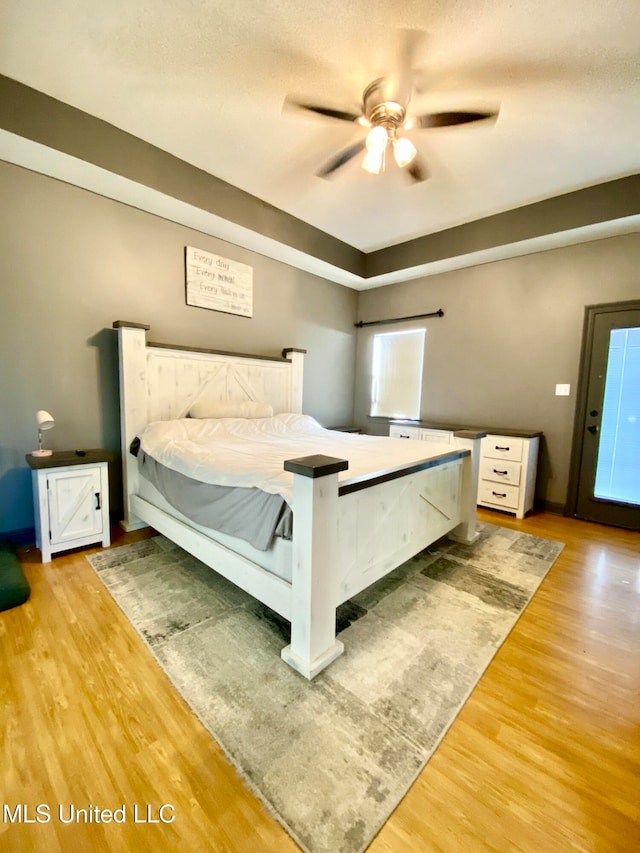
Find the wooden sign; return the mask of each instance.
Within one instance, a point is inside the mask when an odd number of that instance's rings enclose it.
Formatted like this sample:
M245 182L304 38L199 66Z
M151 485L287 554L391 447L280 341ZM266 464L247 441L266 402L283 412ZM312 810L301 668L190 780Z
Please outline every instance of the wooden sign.
M185 254L186 276L186 300L187 304L212 310L249 317L253 317L253 267L192 247L187 246Z

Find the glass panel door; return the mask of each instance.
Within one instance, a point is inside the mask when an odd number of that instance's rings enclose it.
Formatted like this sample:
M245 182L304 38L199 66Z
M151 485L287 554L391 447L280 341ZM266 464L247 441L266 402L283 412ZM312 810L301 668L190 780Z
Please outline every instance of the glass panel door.
M640 529L640 302L594 307L587 309L588 321L581 370L585 391L578 420L580 434L576 436L577 492L575 511L577 517L632 529Z
M640 505L640 328L612 329L610 336L595 486L594 497Z

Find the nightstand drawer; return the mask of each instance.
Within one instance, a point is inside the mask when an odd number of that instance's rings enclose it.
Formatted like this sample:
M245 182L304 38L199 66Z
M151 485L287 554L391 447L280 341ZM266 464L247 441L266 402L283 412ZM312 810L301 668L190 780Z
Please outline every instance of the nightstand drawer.
M521 461L523 450L523 438L509 437L493 435L488 435L481 441L481 455L484 457L507 459L515 461Z
M391 437L405 439L414 439L419 440L421 431L419 427L409 426L401 426L392 424L389 429L389 436Z
M478 494L479 502L483 504L491 504L497 506L504 506L512 509L516 509L519 503L520 491L518 487L483 480L480 483Z
M485 458L481 460L479 476L481 480L487 480L495 482L501 482L516 486L520 484L521 478L522 466L520 462L514 462L510 460Z

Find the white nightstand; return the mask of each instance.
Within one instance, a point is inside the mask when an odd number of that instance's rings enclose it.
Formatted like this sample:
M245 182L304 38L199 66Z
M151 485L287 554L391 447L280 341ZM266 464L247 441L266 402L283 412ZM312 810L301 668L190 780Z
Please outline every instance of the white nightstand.
M40 549L43 562L49 562L52 554L101 542L105 548L110 544L109 499L108 478L108 454L101 450L55 452L48 457L37 457L27 454L26 459L32 470L36 533L36 544Z

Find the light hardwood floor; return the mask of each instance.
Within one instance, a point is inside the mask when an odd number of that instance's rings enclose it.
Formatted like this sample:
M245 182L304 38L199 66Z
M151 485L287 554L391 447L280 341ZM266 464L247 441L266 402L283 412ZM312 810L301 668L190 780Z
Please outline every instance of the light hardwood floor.
M640 851L640 534L539 513L523 521L482 510L480 518L567 543L564 550L421 775L372 844L371 853L395 851L591 851ZM86 550L56 557L50 565L40 565L36 549L20 553L33 592L27 604L0 614L0 806L26 804L28 818L36 821L36 805L50 805L50 823L12 823L0 817L0 851L73 851L294 851L298 848L239 779L214 741L189 710L85 560ZM89 809L127 808L127 823L59 823L58 805ZM162 804L173 805L173 823L133 823L133 806L138 805L138 818L157 818ZM116 533L114 546L148 535Z

